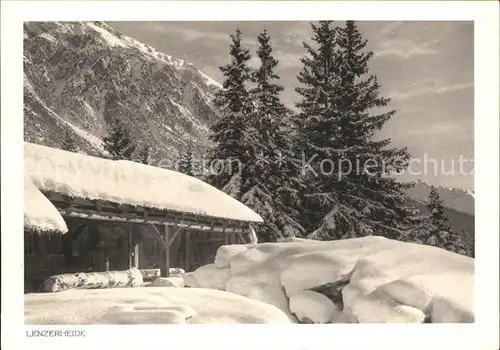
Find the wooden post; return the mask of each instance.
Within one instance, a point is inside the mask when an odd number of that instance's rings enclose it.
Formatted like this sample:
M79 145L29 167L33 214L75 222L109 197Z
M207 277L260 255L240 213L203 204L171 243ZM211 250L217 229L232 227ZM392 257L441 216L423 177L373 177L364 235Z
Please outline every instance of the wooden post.
M129 225L127 228L128 237L129 241L129 268L139 268L139 253L138 240L135 236L134 233L133 226Z
M128 225L126 229L126 231L128 242L128 248L129 264L129 268L130 270L133 266L133 244L132 239L133 239L130 225Z
M165 242L164 253L160 270L160 273L161 277L169 277L170 273L169 274L170 264L170 248L169 244L170 238L170 227L167 225L165 225L164 230L164 234L165 234L164 238Z
M64 235L62 237L62 247L63 253L65 260L65 267L67 268L71 268L72 266L73 254L73 240L72 236L77 228L77 225L76 225L74 220L67 220L68 232Z
M190 238L190 234L191 232L188 228L185 233L185 266L186 272L189 272L191 267L191 258L190 245L191 245Z
M224 241L224 245L229 245L229 241L226 230L226 224L224 221L223 226L222 232Z
M88 236L88 246L89 244L88 251L89 255L90 255L88 263L88 267L89 271L93 271L94 272L99 269L99 265L98 256L96 253L98 248L99 241L101 240L101 236L100 232L98 228L98 223L94 221L89 221L87 228Z
M139 255L139 244L140 236L138 232L137 231L137 227L133 225L132 229L133 247L133 259L134 267L138 269L139 269L140 266L139 261L140 256Z

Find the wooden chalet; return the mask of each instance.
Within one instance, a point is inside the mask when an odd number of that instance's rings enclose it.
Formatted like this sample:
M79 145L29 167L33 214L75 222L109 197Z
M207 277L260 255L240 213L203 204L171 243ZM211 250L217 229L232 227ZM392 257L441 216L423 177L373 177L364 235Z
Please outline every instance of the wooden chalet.
M189 271L196 267L213 261L216 250L222 244L248 243L253 224L261 223L263 218L235 199L198 179L174 171L128 161L116 161L79 154L29 143L25 143L25 177L56 210L67 225L67 233L59 237L60 243L53 255L63 256L64 267L52 273L73 272L79 268L88 270L81 261L75 264L74 250L84 250L82 244L88 247L99 235L105 238L112 230L121 237L118 251L120 258L111 259L109 252L99 258L99 263L95 263L91 270L98 271L135 267L143 269L160 267L162 276L168 276L171 267L178 267ZM25 229L26 251L29 255L29 243L34 235ZM66 233L64 228L52 232Z

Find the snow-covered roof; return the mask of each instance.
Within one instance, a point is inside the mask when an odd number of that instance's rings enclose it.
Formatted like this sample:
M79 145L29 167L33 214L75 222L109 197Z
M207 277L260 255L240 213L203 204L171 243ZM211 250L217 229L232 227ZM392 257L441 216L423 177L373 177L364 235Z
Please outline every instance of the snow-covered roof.
M262 218L252 210L240 202L212 186L202 181L175 171L128 161L116 161L79 154L29 143L25 143L25 173L42 192L54 192L73 197L95 200L101 200L121 204L175 211L217 218L251 222L263 222Z
M58 211L53 205L37 188L31 181L29 178L25 177L24 182L24 229L41 232L47 232L51 231L61 233L66 233L68 230L64 220Z

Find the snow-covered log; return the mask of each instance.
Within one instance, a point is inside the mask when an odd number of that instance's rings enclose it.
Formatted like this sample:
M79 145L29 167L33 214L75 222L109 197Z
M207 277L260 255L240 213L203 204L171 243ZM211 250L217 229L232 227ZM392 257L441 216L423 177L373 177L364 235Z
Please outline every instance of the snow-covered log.
M140 287L143 283L142 275L138 269L133 268L133 269L122 271L117 271L99 272L85 273L63 274L51 276L44 281L43 286L45 292L57 292L72 289L92 289L109 288L132 287Z

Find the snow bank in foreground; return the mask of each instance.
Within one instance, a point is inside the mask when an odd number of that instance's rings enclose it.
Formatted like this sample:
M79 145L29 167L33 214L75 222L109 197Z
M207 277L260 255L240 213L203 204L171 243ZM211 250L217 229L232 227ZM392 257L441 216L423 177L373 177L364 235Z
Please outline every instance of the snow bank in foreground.
M68 230L64 220L58 211L54 206L36 187L28 178L24 178L24 225L25 229L43 232L44 231L53 231L61 233L66 233Z
M474 322L473 301L474 259L433 247L396 241L374 236L370 237L327 242L300 240L252 245L242 248L221 247L218 253L220 266L227 266L228 257L230 274L225 290L276 306L289 316L290 321L297 322L294 316L311 322L324 322L331 315L329 322L409 323L436 322ZM208 270L200 268L192 274L200 287L210 286ZM227 273L226 269L217 271L217 265L210 264L209 270ZM322 293L324 297L319 297L308 290ZM203 272L203 279L196 278L199 272ZM326 314L318 313L321 307ZM326 298L331 303L327 308Z
M290 323L287 316L280 310L270 305L227 292L209 289L152 287L146 288L111 289L93 290L73 290L57 293L25 294L25 323L50 325L73 324L152 324L175 323L202 324L283 324Z

